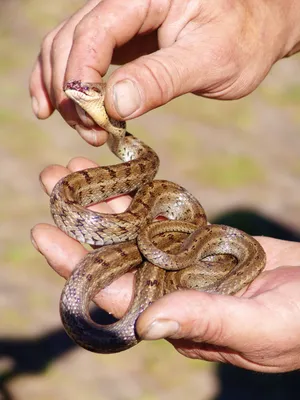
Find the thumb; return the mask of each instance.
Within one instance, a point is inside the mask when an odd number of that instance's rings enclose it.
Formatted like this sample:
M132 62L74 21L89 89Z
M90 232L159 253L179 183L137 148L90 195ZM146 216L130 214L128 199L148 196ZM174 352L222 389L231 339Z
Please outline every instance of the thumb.
M159 50L151 54L140 57L114 71L108 81L107 92L105 103L109 115L117 119L121 119L133 118L162 105L168 102L174 98L186 93L200 90L205 93L206 88L218 85L219 79L218 68L211 68L210 55L199 57L199 43L197 49L193 49L192 44L184 46L176 43L174 45ZM203 49L203 53L208 53L208 49ZM223 72L223 79L227 79Z
M256 301L250 298L242 298L191 291L182 291L165 296L149 307L139 318L137 324L137 332L143 340L154 340L163 338L176 339L184 339L230 348L237 351L247 351L246 346L250 348L260 342L264 347L264 338L269 337L268 332L270 328L274 329L273 315L268 308L261 305Z

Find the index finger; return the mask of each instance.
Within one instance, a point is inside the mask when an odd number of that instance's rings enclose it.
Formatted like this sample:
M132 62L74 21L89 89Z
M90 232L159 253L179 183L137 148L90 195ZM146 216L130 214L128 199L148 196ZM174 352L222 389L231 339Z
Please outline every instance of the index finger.
M74 33L73 43L69 57L66 72L65 81L74 80L80 80L88 82L95 82L100 81L101 77L106 73L111 62L114 49L125 44L136 35L148 33L156 29L164 21L165 13L161 10L166 10L161 1L135 0L128 2L121 0L112 0L99 3L96 7L85 16L77 26Z

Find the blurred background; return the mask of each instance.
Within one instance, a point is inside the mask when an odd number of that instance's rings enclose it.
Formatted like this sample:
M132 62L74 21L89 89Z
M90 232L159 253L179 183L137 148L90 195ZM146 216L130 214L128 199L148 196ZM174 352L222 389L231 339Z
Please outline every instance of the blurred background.
M39 172L50 163L66 164L71 157L83 155L101 163L117 162L106 149L92 149L56 114L46 121L37 121L32 114L28 90L28 77L44 35L60 21L78 8L83 1L0 0L0 192L1 196L0 221L0 399L11 400L39 399L140 400L178 400L184 398L201 400L218 399L294 399L294 389L299 392L298 373L279 375L264 375L183 358L167 342L142 343L131 350L117 355L95 355L73 345L64 332L59 319L58 304L63 282L32 247L29 237L30 228L37 222L50 222L48 198L41 190L38 179ZM300 223L300 133L300 58L296 56L279 62L259 89L245 99L234 102L218 102L187 95L130 123L128 129L153 147L161 157L161 167L159 177L177 182L189 189L201 201L211 221L218 221L242 228L252 234L262 234L299 241Z

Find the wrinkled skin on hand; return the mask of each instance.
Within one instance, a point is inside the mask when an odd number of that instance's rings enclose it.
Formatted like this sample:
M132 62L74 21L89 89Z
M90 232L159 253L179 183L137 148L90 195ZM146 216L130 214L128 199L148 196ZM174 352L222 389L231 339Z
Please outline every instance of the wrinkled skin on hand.
M219 99L237 99L251 92L259 85L276 61L299 50L300 34L300 3L293 0L218 0L214 1L202 0L134 0L125 2L121 0L90 0L82 8L52 31L45 37L30 80L30 90L34 112L40 118L48 118L56 107L68 123L78 131L85 140L94 145L101 145L106 139L106 134L93 127L93 122L85 116L79 118L74 106L66 97L62 89L66 81L74 79L89 82L101 81L111 63L124 64L109 77L106 105L109 114L116 119L134 118L185 93L192 92L199 95Z

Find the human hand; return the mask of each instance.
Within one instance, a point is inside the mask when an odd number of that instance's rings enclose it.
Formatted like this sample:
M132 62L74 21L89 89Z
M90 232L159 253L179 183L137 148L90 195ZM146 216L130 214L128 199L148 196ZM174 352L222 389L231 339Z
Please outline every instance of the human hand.
M128 2L121 0L90 0L82 8L47 35L42 44L41 51L31 75L30 86L34 112L40 118L48 118L56 107L68 123L77 129L84 139L94 145L100 145L106 140L106 134L96 129L90 119L84 116L79 119L72 102L67 99L63 91L64 82L74 79L88 82L101 81L111 63L126 64L114 72L109 79L106 100L108 114L117 119L133 118L161 105L182 94L190 92L203 96L219 99L235 99L245 96L256 88L276 61L299 50L300 36L299 22L300 12L300 3L292 0L259 1L245 0L190 1L186 0L135 0Z
M300 290L300 244L268 238L257 238L263 246L267 254L267 264L265 270L240 296L224 296L192 291L184 291L173 293L162 298L149 307L138 319L137 330L142 339L148 340L166 337L182 355L193 358L225 362L253 370L267 372L283 372L300 368ZM63 277L67 278L75 266L87 252L81 244L66 235L55 226L40 224L32 229L32 235L35 245L44 256L52 268ZM127 274L99 293L95 300L98 305L119 317L123 315L130 302L133 282L133 274ZM85 159L79 158L71 161L67 168L56 166L46 168L41 175L41 180L47 193L51 193L53 187L58 180L71 171L92 167L96 165ZM130 196L120 196L120 197L93 207L102 212L122 212L130 202Z

